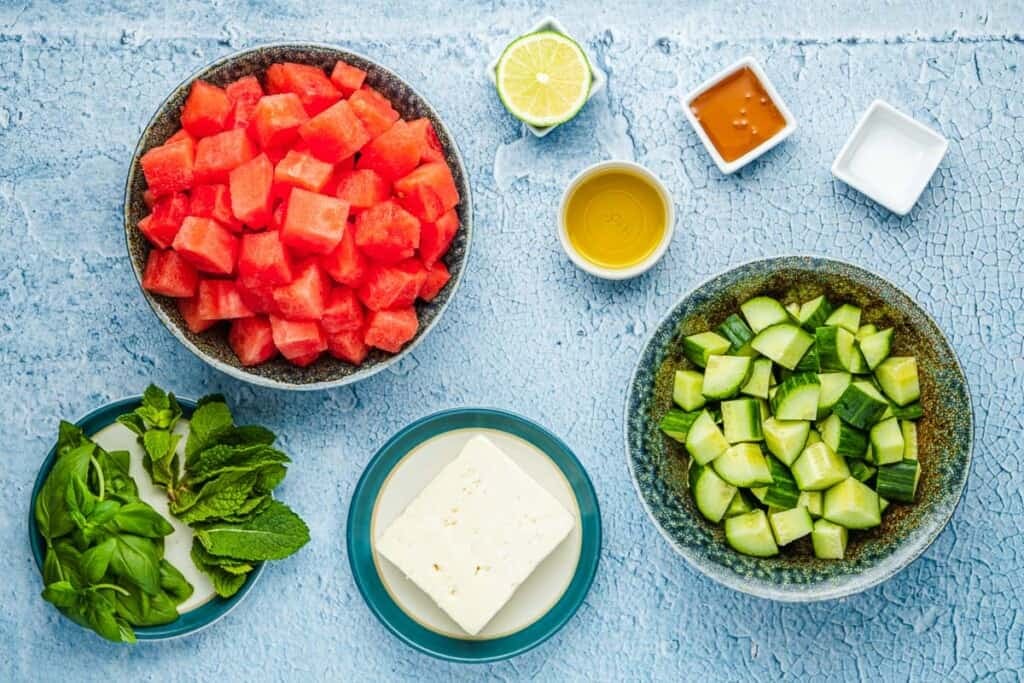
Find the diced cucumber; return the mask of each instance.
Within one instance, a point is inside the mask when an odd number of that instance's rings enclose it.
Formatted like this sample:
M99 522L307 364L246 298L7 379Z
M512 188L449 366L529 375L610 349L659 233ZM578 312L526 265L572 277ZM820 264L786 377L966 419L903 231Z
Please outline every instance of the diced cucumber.
M794 368L794 372L812 372L817 373L821 370L820 365L818 352L816 343L811 345Z
M815 429L811 428L809 432L805 448L816 443L820 443L822 440L819 432Z
M869 381L855 380L847 387L836 404L833 410L843 421L861 429L867 429L879 420L888 407L889 403L874 387Z
M859 347L864 358L870 370L875 370L890 354L892 340L894 331L893 328L888 328L859 340Z
M917 366L915 356L891 356L882 362L875 370L875 376L887 396L899 406L905 406L919 399L920 391Z
M908 460L918 460L918 441L916 423L906 420L901 420L900 425L904 443L903 459Z
M705 465L718 457L728 449L729 445L714 419L708 411L704 409L692 424L686 436L685 445L686 449L692 458L700 465Z
M768 486L761 486L759 487L751 487L749 490L752 495L761 503L764 504L765 498L767 494Z
M923 409L920 402L914 402L904 406L898 406L892 403L891 408L892 416L906 420L916 420L923 416Z
M823 508L823 493L820 491L802 491L796 505L805 507L808 511L812 518L818 519L822 514Z
M861 310L860 308L851 304L844 304L834 310L824 323L827 326L838 326L848 331L852 334L856 334L860 326Z
M706 366L708 357L712 355L719 355L727 353L730 347L730 342L716 333L710 331L684 337L682 345L684 355L692 362L702 368Z
M721 521L738 491L735 487L727 483L716 474L710 466L696 465L690 469L690 485L698 509L705 518L712 522L717 523Z
M737 394L749 376L752 364L751 357L746 357L719 355L712 355L707 358L706 370L703 377L702 392L705 397L713 399L720 399L729 398Z
M879 496L879 500L880 514L883 514L890 505L890 501L886 499Z
M858 342L876 333L878 328L872 324L866 324L860 326L856 332L855 337Z
M813 528L813 522L807 509L800 506L770 514L769 519L776 542L780 546L786 545L791 542L811 533Z
M676 409L670 409L665 415L659 423L659 427L665 434L681 443L685 443L689 431L694 422L700 414L698 411L688 412Z
M878 465L886 465L903 460L904 442L899 422L896 418L890 418L879 422L870 429L870 439L875 460Z
M846 458L847 465L851 473L851 476L859 481L867 483L876 472L876 468L868 464L863 459Z
M879 418L879 422L895 417L895 413L893 408L895 404L890 403L889 405Z
M792 320L799 322L798 317L800 309L800 303L792 302L785 305L784 307L787 312Z
M749 512L758 508L746 491L739 489L730 504L725 513L726 518Z
M725 438L731 444L743 442L751 442L763 440L761 412L757 399L751 398L742 398L721 402Z
M876 487L878 494L887 499L907 503L913 503L920 474L920 466L918 460L902 460L897 463L879 466Z
M817 327L824 325L826 320L832 312L832 306L823 295L802 304L797 318L803 328L809 332L813 333Z
M824 442L820 442L807 447L794 463L791 469L794 478L800 490L823 490L851 476L844 458L835 454Z
M864 458L868 443L868 437L866 433L842 421L839 416L834 413L817 425L818 429L824 442L835 452L839 455L854 458Z
M767 455L766 459L773 481L768 487L764 501L768 506L783 509L788 509L796 506L800 495L800 491L789 469L774 457Z
M730 341L730 352L735 352L741 349L748 344L754 338L755 334L739 315L734 313L728 316L724 322L718 326L717 331L720 335Z
M772 413L778 420L814 420L817 415L820 391L820 383L818 377L815 373L800 373L792 376L785 380L779 387L771 402Z
M840 327L830 326L825 326L815 329L815 344L817 348L821 370L829 371L842 371L853 372L853 368L858 367L863 358L858 358L859 352L855 346L855 339L852 333Z
M761 296L750 299L740 306L742 312L752 330L756 334L769 327L789 321L789 315L783 306L773 298L765 296Z
M788 323L781 323L761 330L750 344L757 352L790 370L794 369L814 341L813 337L796 325Z
M881 519L878 496L874 490L853 478L849 477L828 489L824 495L823 517L833 523L842 525L848 529L862 529L879 526Z
M848 533L847 528L824 519L818 519L814 524L812 535L812 543L815 555L818 559L840 559L844 557L848 539Z
M806 445L810 429L810 423L802 420L788 421L779 420L770 416L762 425L766 448L787 466L791 465L801 453Z
M725 522L725 534L727 541L732 548L744 554L759 557L768 557L778 554L778 549L766 513L759 509L748 513L727 518Z
M823 373L818 375L821 388L819 395L818 410L818 415L819 419L824 417L826 413L832 409L852 380L851 374L844 372L838 372L834 373Z
M719 476L726 481L735 486L747 488L763 485L770 485L773 481L767 462L758 445L750 443L740 443L731 446L713 461L712 465Z
M701 392L704 378L700 372L689 370L677 370L674 377L673 394L673 399L675 403L687 411L697 411L705 405L706 399Z
M872 447L871 447L870 442L865 454L864 459L866 463L876 464L875 458Z
M859 345L855 343L851 352L850 363L847 369L850 373L865 375L871 372L860 350Z
M767 400L772 376L772 360L765 358L758 358L752 361L752 367L748 380L741 388L741 393Z

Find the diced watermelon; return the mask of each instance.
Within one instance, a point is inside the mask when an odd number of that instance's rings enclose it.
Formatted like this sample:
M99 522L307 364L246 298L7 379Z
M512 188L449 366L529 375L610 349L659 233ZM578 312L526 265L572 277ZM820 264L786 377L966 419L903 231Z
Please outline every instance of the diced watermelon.
M287 62L281 65L280 71L274 73L280 75L280 83L274 85L281 88L283 92L291 92L297 95L310 116L314 116L341 99L342 93L327 76L323 70L314 66Z
M419 255L424 264L429 268L446 253L459 227L458 215L454 210L450 210L432 223L423 223L421 227L419 250Z
M237 280L236 288L240 296L247 307L255 313L260 314L277 313L276 306L273 299L273 285L267 285L253 284L241 278Z
M195 137L202 137L212 135L224 130L232 108L231 102L223 89L201 80L196 80L192 85L181 114L181 121L182 127Z
M236 219L231 209L231 198L228 186L224 184L197 185L191 192L188 215L199 217L213 218L233 232L242 232L242 223Z
M344 232L342 239L333 251L321 258L321 264L324 269L336 282L351 287L358 287L365 277L367 269L366 259L355 246L353 225L349 224Z
M327 348L326 338L323 331L318 322L314 321L293 321L271 314L270 319L274 344L285 357L293 361L312 354L318 354Z
M307 153L296 151L294 149L289 151L284 158L277 163L274 172L274 182L279 185L299 187L312 192L321 193L330 179L333 171L333 166L329 163L322 161Z
M151 190L147 189L143 191L143 200L148 208L152 208L156 202L157 197Z
M281 233L282 240L286 246L306 253L317 254L326 254L333 250L341 240L347 226L348 204L342 200L310 192L299 188L294 188L288 198L288 204Z
M420 222L416 217L406 211L394 201L390 200L379 203L358 215L355 226L355 245L373 259L385 263L396 263L412 256L419 245L420 233Z
M346 98L361 87L367 75L365 71L354 66L350 65L340 60L336 62L330 78L333 83L341 92Z
M291 148L288 145L283 147L273 147L265 149L264 152L275 166L287 155Z
M227 182L230 171L255 157L259 152L244 130L234 129L200 139L197 144L195 158L195 183L223 183Z
M270 221L272 208L272 191L274 168L267 155L262 154L232 170L229 175L229 182L232 210L235 217L251 228L262 228Z
M140 164L149 189L156 197L189 189L193 183L197 149L190 138L186 138L151 149L140 158Z
M149 253L142 280L142 287L149 291L169 297L180 298L188 298L195 295L198 284L198 274L195 269L176 252L170 249L166 250L153 249Z
M364 321L364 311L354 290L346 287L335 287L331 291L324 309L321 324L328 336L336 333L348 331L357 331L362 328Z
M318 320L323 317L329 284L326 276L315 261L309 261L299 269L292 282L275 288L272 295L278 314L291 320Z
M376 265L371 267L364 282L358 290L359 297L365 306L372 311L412 306L427 278L427 271L417 259L408 259L393 266Z
M238 254L238 239L213 219L188 216L184 221L173 242L173 248L200 271L224 275L232 274Z
M387 199L391 193L390 184L376 172L368 169L346 171L339 174L336 193L339 198L348 202L353 213L359 212Z
M347 101L356 115L360 119L371 138L376 137L387 130L400 118L398 112L394 110L389 100L374 89L365 85L352 94Z
M284 246L277 231L270 230L258 233L246 233L241 238L238 262L239 279L249 287L272 286L287 284L293 280L293 269L290 256Z
M443 162L432 162L420 166L407 175L394 182L394 191L403 207L424 222L433 222L459 203L459 195L452 174L447 164ZM377 140L382 140L386 136L382 136Z
M267 68L266 75L266 89L269 94L278 94L286 92L286 84L284 74L283 63L276 63Z
M350 157L367 143L371 137L355 114L347 101L342 100L305 122L299 129L299 134L308 145L312 154L327 163L338 163Z
M414 337L418 329L418 321L415 309L411 306L403 309L375 311L369 314L364 340L367 345L393 353L399 352L404 345Z
M276 204L272 213L272 217L269 225L270 229L277 230L279 231L283 226L285 217L287 210L287 196L285 196Z
M369 348L364 341L364 333L362 329L337 332L327 334L328 353L339 359L358 366L365 360L369 352Z
M399 120L389 129L366 144L360 151L360 156L356 167L375 170L384 178L391 181L404 177L414 170L419 163L425 143L421 135L404 121Z
M288 359L293 365L300 367L306 367L312 364L318 360L322 353L317 352L294 358Z
M273 341L271 325L268 318L263 316L254 316L235 320L231 324L228 336L228 342L243 366L254 366L271 359L278 353Z
M180 128L165 141L164 145L172 144L181 140L188 140L195 144L196 140L188 131L183 128Z
M245 76L231 83L225 88L225 92L232 106L232 111L226 124L226 128L247 128L257 104L264 93L257 78L253 76Z
M449 281L451 276L445 264L441 262L437 262L427 270L426 277L418 295L420 299L428 302L433 300Z
M422 136L424 143L420 161L424 163L437 162L445 162L445 155L435 129L431 121L426 118L420 118L408 122L409 126Z
M197 293L198 307L198 312L201 318L208 320L223 320L247 317L254 315L253 311L246 305L236 289L236 284L234 280L200 280Z
M184 219L189 213L189 201L188 196L182 193L175 193L157 200L150 215L139 222L139 229L151 243L162 249L170 247Z
M199 314L197 297L185 299L183 298L176 300L178 309L188 329L195 334L199 334L214 326L219 321L203 319Z
M257 104L248 129L249 133L259 144L261 148L282 147L291 143L297 135L298 128L309 118L298 96L294 92L263 96Z

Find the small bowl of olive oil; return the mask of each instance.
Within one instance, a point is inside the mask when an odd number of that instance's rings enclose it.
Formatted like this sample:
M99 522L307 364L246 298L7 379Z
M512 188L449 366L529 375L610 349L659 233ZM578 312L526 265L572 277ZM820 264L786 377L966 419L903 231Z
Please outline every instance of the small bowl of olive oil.
M675 215L672 200L663 183L644 167L626 161L606 161L587 167L572 180L563 194L559 214L559 236L563 248L573 263L586 272L605 279L622 280L640 275L655 265L667 250L674 230Z

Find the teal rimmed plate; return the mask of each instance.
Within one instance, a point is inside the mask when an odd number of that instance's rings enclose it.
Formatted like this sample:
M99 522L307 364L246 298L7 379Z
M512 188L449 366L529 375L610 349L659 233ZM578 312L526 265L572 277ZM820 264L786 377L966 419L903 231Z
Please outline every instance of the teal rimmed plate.
M639 497L659 531L690 564L709 577L736 590L773 600L800 602L838 598L860 592L892 577L924 552L949 521L959 501L969 473L973 438L972 406L966 379L953 349L933 319L904 292L874 272L843 262L819 257L789 256L748 262L716 276L696 287L666 314L642 350L627 394L625 420L627 462ZM672 404L672 381L675 370L688 367L679 347L679 337L714 328L749 298L764 294L786 301L805 301L824 293L830 300L854 303L863 308L863 322L895 328L893 354L917 356L924 414L918 422L919 454L922 470L915 505L893 505L876 529L852 532L844 560L817 560L806 537L784 547L778 557L762 559L739 554L727 546L721 526L706 521L696 509L687 486L687 456L684 447L660 433L657 424Z
M224 617L241 602L253 587L264 570L265 564L260 562L249 575L245 583L231 598L225 599L215 596L208 601L181 615L172 623L156 626L132 627L139 641L156 641L172 639L192 634L211 625ZM94 410L75 422L88 436L92 437L104 428L114 424L119 415L133 410L141 404L142 396L133 396L106 404ZM45 541L38 530L34 514L34 503L29 508L29 542L37 568L41 572L45 548ZM33 503L54 463L56 451L54 446L48 453L41 466L34 485L31 499ZM186 418L190 418L195 407L194 400L177 397Z
M597 498L587 473L567 446L548 431L524 417L495 409L467 408L440 412L416 421L393 436L374 456L357 484L350 507L347 529L347 548L355 582L371 610L390 631L411 646L434 657L456 662L491 662L518 655L541 644L561 629L580 607L594 579L601 550L601 523ZM465 635L428 597L374 550L374 541L388 525L456 454L471 435L484 433L577 517L576 528L518 589L509 602L476 638Z

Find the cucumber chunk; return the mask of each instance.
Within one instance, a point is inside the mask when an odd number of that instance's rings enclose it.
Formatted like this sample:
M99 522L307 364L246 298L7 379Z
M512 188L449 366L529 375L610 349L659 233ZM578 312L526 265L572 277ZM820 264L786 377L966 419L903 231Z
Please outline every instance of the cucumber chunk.
M814 524L812 535L812 543L814 551L816 557L822 559L840 559L844 557L848 539L848 533L847 528L824 519L819 519Z
M823 495L821 491L802 491L796 505L805 507L808 511L812 518L816 519L821 517L823 509Z
M708 411L704 409L692 424L686 436L685 445L687 451L694 460L700 465L705 465L717 458L728 449L729 445L714 419Z
M681 443L685 443L689 431L694 422L700 415L700 411L687 412L676 409L670 409L661 420L658 427L668 436Z
M807 447L794 463L791 469L794 478L800 490L824 490L849 477L850 473L845 460L836 454L823 441Z
M763 504L766 496L768 487L766 486L761 486L757 487L751 487L749 491L759 502Z
M856 348L854 335L844 328L832 326L825 326L815 329L815 343L818 352L820 369L828 371L841 371L854 372L855 367L862 372L867 372L866 364Z
M887 400L878 392L870 382L858 380L852 382L845 390L834 408L834 412L844 421L861 429L866 429L877 422L885 412L889 405Z
M803 507L796 507L769 514L769 520L777 545L784 546L811 533L813 529L813 522L807 509Z
M788 323L780 323L767 328L758 333L751 343L753 349L787 369L793 370L810 347L814 342L814 337L795 325Z
M873 477L876 472L876 468L871 465L867 464L864 460L851 458L846 458L847 465L853 478L865 483Z
M878 328L872 324L866 324L860 326L856 332L855 337L858 342L876 333Z
M880 514L884 514L886 510L891 504L888 500L880 496L879 495L879 500Z
M894 404L890 405L890 409L892 416L906 420L916 420L923 416L923 409L920 402L914 402L904 406L898 406Z
M780 385L771 402L772 413L778 420L814 420L817 415L820 392L820 382L816 373L802 373L791 376Z
M773 298L765 296L752 298L740 306L741 310L751 329L756 334L767 328L790 320L789 314L781 304Z
M812 428L810 429L805 447L812 445L815 443L820 443L822 440L820 434L817 430Z
M759 557L769 557L778 554L778 549L766 513L759 509L748 513L727 518L725 522L725 534L727 541L732 548L743 554Z
M879 526L881 519L878 496L874 490L854 478L850 477L829 488L824 495L823 517L833 523L842 525L848 529L863 529Z
M730 504L725 513L726 518L734 516L755 510L757 506L748 493L742 489L738 489L736 494Z
M916 423L906 420L901 420L900 423L901 430L904 441L904 446L903 459L908 460L918 460L918 441Z
M767 462L758 445L750 443L739 443L730 447L712 462L712 466L720 477L732 485L746 488L764 485L770 485L773 481Z
M749 376L752 364L751 357L712 355L707 358L706 370L703 376L702 393L705 397L713 399L722 399L729 398L737 394Z
M761 424L767 449L787 466L791 466L803 450L807 442L810 431L810 423L802 420L790 421L779 420L774 417L770 417Z
M722 401L721 406L725 438L730 444L759 441L763 440L761 411L757 400L752 398L742 398L728 401Z
M720 335L730 341L730 352L734 353L746 346L754 338L755 334L739 315L734 313L728 316L724 322L718 326L717 331Z
M800 303L792 302L785 305L784 307L787 312L792 320L799 322L798 318L800 307Z
M730 342L716 333L710 331L684 337L682 345L684 355L692 362L699 367L705 367L709 356L725 354L730 349Z
M686 411L697 411L705 405L706 400L702 393L703 375L697 371L689 370L677 370L674 377L673 394L673 401Z
M818 429L824 442L835 452L839 455L851 458L863 458L866 452L868 441L868 434L842 421L837 414L833 414L817 425Z
M772 360L765 358L758 358L753 360L750 374L748 380L741 388L741 393L767 400L772 378Z
M813 333L817 327L824 325L826 320L832 312L832 306L823 295L802 304L797 318L801 326L806 330Z
M795 507L798 503L800 495L800 491L789 469L778 460L770 455L765 457L773 480L768 487L764 500L764 504L781 509L787 509Z
M897 418L890 418L879 422L870 429L870 439L875 461L879 465L885 465L897 462L903 459L904 443L901 429Z
M794 372L812 372L817 373L821 371L820 361L816 344L812 344L794 368Z
M851 374L846 372L837 372L835 373L824 373L818 375L819 381L821 388L819 395L818 410L818 417L823 418L826 412L831 410L839 400L843 393L849 385L852 379Z
M883 361L875 370L875 376L887 396L899 406L905 406L919 399L920 391L917 366L915 356L892 356Z
M891 327L863 338L859 342L859 347L864 358L870 370L875 370L890 354L892 340L894 331Z
M852 334L856 334L860 326L861 310L859 307L849 304L844 304L834 310L824 323L827 326L837 326L846 330Z
M737 488L727 483L716 474L710 466L695 465L690 471L690 484L697 507L703 516L710 521L716 523L721 522L737 492Z

